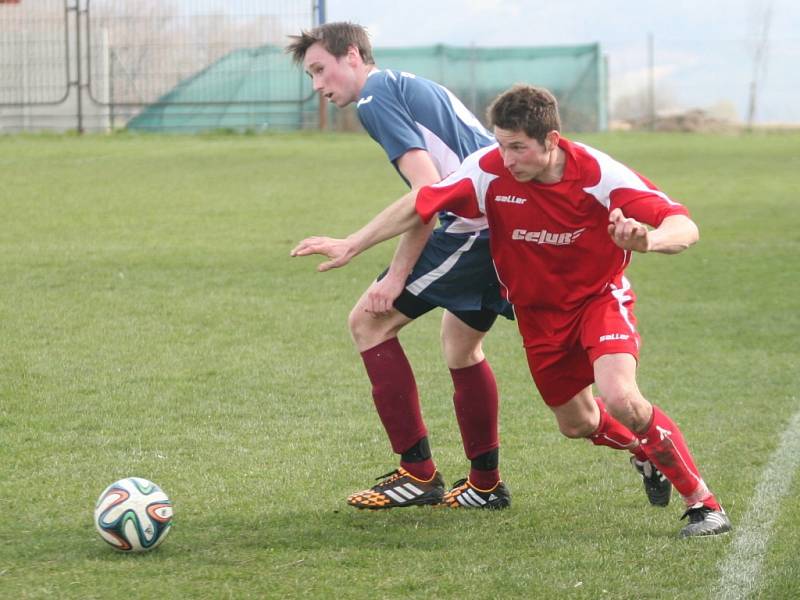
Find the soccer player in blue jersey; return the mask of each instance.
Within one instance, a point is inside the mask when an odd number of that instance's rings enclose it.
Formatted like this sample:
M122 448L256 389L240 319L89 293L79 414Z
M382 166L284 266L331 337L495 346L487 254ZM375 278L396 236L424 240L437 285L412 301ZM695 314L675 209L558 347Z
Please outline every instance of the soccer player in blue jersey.
M374 403L394 452L400 455L400 468L382 477L379 484L347 497L351 507L373 509L444 503L453 507L504 508L510 505L510 494L499 474L498 393L494 376L482 350L482 340L499 314L513 319L512 307L502 298L489 251L486 219L465 219L449 213L439 214L439 227L423 224L402 236L390 266L362 295L349 316L349 327L371 382ZM367 31L353 23L329 23L292 37L287 50L311 77L314 90L340 108L356 102L359 120L372 138L380 144L403 179L413 190L437 182L458 168L465 157L495 141L478 120L446 87L405 72L376 68ZM454 406L466 456L471 462L470 474L446 492L444 482L433 461L413 371L396 336L404 326L436 307L444 308L441 334L444 356L454 382Z

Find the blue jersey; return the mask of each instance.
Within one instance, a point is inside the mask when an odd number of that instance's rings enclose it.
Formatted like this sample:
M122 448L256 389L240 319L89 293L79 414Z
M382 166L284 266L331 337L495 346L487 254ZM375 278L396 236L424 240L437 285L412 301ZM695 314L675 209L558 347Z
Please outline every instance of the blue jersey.
M396 168L398 159L409 150L422 149L427 151L442 178L455 171L467 156L481 148L493 144L495 140L472 113L446 88L429 80L407 73L389 70L375 70L369 76L361 92L357 105L357 114L366 131L381 145ZM442 228L448 233L461 234L484 230L487 226L485 218L465 219L449 213L441 213L439 217Z

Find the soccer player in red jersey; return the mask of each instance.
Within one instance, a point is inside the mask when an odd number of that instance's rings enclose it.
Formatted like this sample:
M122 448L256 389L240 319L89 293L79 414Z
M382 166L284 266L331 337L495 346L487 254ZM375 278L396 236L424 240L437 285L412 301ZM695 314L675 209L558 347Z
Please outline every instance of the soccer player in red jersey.
M330 260L320 266L321 270L342 266L360 252L446 210L467 218L488 217L492 258L508 301L512 301L534 382L567 438L587 437L596 444L631 450L647 485L654 472L672 483L684 500L689 523L680 531L682 537L722 534L731 529L729 518L701 476L679 427L666 413L643 397L635 379L640 340L633 310L636 298L624 273L633 252L677 254L697 242L700 233L685 207L673 201L648 180L602 152L561 137L557 102L548 90L519 84L498 97L488 111L498 144L473 152L456 172L435 184L407 194L354 234L343 240L316 237L303 240L291 255L325 254ZM592 384L596 385L603 402L593 396Z

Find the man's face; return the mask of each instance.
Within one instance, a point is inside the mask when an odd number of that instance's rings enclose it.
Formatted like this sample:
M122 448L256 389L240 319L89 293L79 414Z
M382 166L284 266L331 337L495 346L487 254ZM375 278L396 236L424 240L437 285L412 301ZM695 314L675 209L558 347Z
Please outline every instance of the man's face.
M312 79L313 89L338 107L341 108L355 101L360 91L360 86L357 80L356 67L360 61L360 57L355 47L351 47L348 54L337 59L319 43L314 43L306 52L303 63L304 69Z
M505 166L516 180L522 182L530 181L542 175L549 165L552 147L558 143L557 132L551 132L545 140L544 146L535 139L528 137L526 132L507 130L494 126L494 132ZM555 140L550 139L556 133Z

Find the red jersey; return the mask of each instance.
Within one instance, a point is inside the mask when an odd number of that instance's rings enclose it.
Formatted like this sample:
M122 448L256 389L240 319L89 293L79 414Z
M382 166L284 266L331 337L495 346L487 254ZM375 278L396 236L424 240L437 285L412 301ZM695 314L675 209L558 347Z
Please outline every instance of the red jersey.
M631 253L615 245L607 230L610 210L620 208L625 216L656 227L669 215L689 215L685 207L671 200L646 179L629 168L596 149L561 138L559 145L567 156L561 181L553 184L516 181L505 167L497 145L485 148L469 156L459 169L438 184L421 188L417 197L416 210L426 223L442 209L466 218L477 218L486 214L489 226L492 257L507 299L516 306L565 311L576 309L617 281L630 261Z

